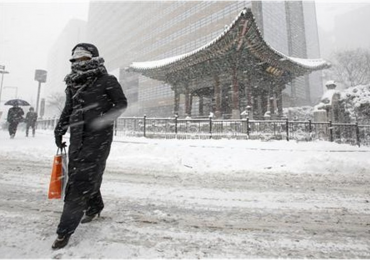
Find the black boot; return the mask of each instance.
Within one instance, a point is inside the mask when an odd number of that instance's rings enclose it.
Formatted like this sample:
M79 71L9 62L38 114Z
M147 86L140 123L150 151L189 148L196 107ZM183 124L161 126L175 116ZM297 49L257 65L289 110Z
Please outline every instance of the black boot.
M52 246L52 249L60 249L65 247L68 243L69 239L71 235L67 235L61 236L63 235L58 235L58 237L54 242Z
M91 222L92 220L98 217L100 217L100 212L102 211L98 212L97 214L89 215L84 214L86 215L82 218L81 223L82 224Z

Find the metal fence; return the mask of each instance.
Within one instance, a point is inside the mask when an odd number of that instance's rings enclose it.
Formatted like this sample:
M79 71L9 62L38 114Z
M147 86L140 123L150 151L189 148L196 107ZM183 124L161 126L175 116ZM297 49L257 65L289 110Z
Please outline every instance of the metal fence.
M158 118L149 118L145 117L122 117L117 119L115 123L115 135L120 136L128 136L154 138L200 139L219 139L223 138L234 139L276 140L288 140L305 141L322 140L340 143L346 143L359 146L361 145L370 146L370 125L323 122L280 120L251 120L247 119L235 120L221 120L209 118L201 119ZM55 119L38 121L38 128L45 129L53 129L56 123Z
M58 118L53 118L51 119L38 119L37 122L37 129L48 130L54 130L55 127L58 121Z

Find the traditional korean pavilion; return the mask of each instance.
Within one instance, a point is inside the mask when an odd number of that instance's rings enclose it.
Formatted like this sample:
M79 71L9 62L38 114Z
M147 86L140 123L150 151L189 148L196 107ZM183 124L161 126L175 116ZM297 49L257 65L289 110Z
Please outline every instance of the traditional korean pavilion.
M185 113L191 116L192 101L194 96L199 97L199 115L203 114L203 98L210 98L214 99L213 111L216 117L220 118L223 114L231 113L232 118L240 118L240 112L246 109L250 111L250 116L263 117L267 112L277 117L282 116L282 92L287 83L291 82L294 78L308 74L314 71L329 68L330 64L321 59L306 59L289 57L271 47L263 38L250 8L243 10L223 33L207 44L189 53L160 60L143 62L133 62L126 71L139 73L147 77L170 84L174 94L174 112L179 112L179 102L181 94L185 95ZM227 97L229 106L227 112L223 104ZM228 88L225 92L224 85ZM223 93L229 93L226 97Z

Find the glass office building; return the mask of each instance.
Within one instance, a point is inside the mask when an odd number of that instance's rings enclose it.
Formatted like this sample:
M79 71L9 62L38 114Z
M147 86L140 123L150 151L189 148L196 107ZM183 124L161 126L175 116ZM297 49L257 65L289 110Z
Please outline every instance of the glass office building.
M174 95L171 86L139 75L125 72L125 68L133 62L138 62L162 59L190 52L206 44L222 33L225 29L245 7L251 8L254 14L265 39L271 46L285 54L303 58L319 58L318 48L316 54L307 50L307 37L311 37L308 32L317 31L316 20L307 16L314 16L314 3L290 2L231 1L134 1L120 2L92 2L90 6L87 33L88 40L96 44L105 60L109 71L115 71L121 83L128 98L130 105L125 115L172 116ZM307 76L295 80L286 90L285 106L296 105L303 105L311 102L310 91L314 87ZM309 40L318 46L317 38ZM306 5L313 8L306 9ZM318 83L320 90L322 84Z

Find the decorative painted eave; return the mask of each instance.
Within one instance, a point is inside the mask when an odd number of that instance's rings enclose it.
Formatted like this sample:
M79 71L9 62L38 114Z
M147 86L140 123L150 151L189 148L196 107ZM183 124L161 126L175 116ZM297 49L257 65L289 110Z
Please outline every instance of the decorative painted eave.
M246 52L266 64L268 72L275 74L281 74L286 71L293 75L298 76L306 74L316 70L320 70L331 67L329 63L322 59L307 59L290 57L278 51L265 42L253 16L251 9L248 8L243 10L225 30L220 35L210 42L203 46L195 50L188 53L159 60L142 62L134 62L128 67L127 71L138 72L149 77L160 80L165 80L167 74L179 71L186 68L199 64L216 57L222 57L222 55L231 51L238 52Z

